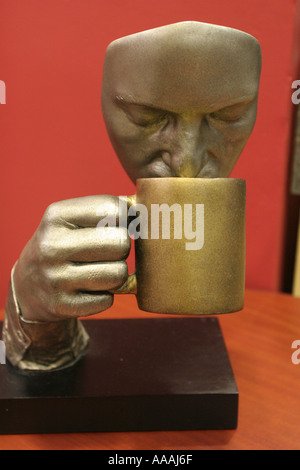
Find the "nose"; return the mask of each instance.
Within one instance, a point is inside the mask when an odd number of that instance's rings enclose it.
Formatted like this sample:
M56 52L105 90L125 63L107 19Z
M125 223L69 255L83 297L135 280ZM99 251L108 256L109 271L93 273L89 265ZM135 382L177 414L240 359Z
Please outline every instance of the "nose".
M184 120L174 126L172 133L169 137L167 149L162 154L162 159L171 169L174 175L180 177L196 177L199 173L203 165L204 147L204 143L201 135L202 119L195 119L191 120Z

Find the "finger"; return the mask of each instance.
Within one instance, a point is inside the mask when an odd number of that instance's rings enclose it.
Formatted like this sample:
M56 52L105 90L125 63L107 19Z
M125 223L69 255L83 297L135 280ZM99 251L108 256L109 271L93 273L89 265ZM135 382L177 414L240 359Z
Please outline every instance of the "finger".
M125 261L116 261L116 262L79 265L69 265L61 269L56 269L51 277L53 287L55 284L55 289L62 292L92 292L107 291L122 286L128 277L128 268Z
M60 318L74 318L91 316L106 310L112 306L113 302L113 295L106 292L100 293L80 293L65 295L61 298L59 303L56 308L57 316Z
M121 226L127 226L127 205L126 198L119 198L114 196L102 195L97 196L91 196L63 201L52 204L47 210L44 217L44 222L71 228L81 228L96 227L98 223L106 217L107 217L111 225L119 226L121 220L122 222Z
M129 253L131 245L131 241L127 229L115 227L107 227L105 228L89 228L77 230L60 229L56 230L52 229L52 233L48 234L41 243L41 247L44 259L51 262L56 261L67 261L83 263L106 261L113 261L126 259Z

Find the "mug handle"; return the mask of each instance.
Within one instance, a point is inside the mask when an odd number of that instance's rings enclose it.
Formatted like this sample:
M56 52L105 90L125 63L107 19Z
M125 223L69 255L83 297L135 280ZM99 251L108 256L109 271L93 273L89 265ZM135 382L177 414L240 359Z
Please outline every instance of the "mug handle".
M115 294L132 294L136 295L137 293L137 281L136 274L135 272L131 274L130 274L124 284L120 287L116 289L110 290L109 291L110 293ZM128 209L136 204L136 195L131 195L133 196L127 196L127 205Z

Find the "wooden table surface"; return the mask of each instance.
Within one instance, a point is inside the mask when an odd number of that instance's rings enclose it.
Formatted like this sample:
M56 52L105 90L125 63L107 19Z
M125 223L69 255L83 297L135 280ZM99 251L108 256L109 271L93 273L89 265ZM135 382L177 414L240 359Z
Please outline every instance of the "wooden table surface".
M300 299L283 294L247 290L244 310L238 313L220 316L220 322L239 390L240 396L238 429L231 431L205 431L120 433L66 434L0 436L0 450L11 449L20 450L35 449L52 450L56 449L143 450L158 450L237 449L300 450L300 365L292 363L292 354L297 351L291 348L293 342L300 339ZM148 317L153 316L138 310L134 296L116 296L113 308L101 314L101 318ZM3 312L0 312L0 319L3 319Z

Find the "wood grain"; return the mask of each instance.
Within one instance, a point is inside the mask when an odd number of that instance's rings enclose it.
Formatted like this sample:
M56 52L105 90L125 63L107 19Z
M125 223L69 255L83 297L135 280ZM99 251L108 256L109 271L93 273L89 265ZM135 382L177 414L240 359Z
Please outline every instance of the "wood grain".
M259 449L272 450L287 449L300 450L300 365L294 365L291 358L294 351L291 346L294 340L300 340L300 299L284 294L253 291L247 291L244 311L219 317L225 340L240 393L239 424L236 431L205 431L122 433L36 435L0 436L0 449L41 449L45 450L64 449L154 450L241 449ZM148 317L157 316L139 311L134 296L117 296L113 308L96 317L100 318ZM3 320L3 311L0 317Z

